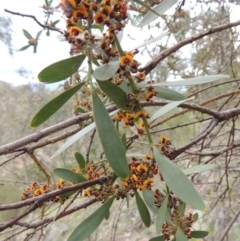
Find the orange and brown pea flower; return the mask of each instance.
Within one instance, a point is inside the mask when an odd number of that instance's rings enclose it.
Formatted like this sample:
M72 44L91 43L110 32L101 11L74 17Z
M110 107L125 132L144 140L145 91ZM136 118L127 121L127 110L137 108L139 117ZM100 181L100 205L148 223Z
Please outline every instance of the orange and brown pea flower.
M40 188L38 190L37 188L34 192L34 196L38 196L44 194L44 190Z
M133 64L134 64L134 58L133 60L134 54L130 52L128 52L128 53L120 58L120 66L123 68L127 66L129 66Z
M70 28L69 32L70 36L77 36L84 31L80 28L75 26L73 26L71 27Z
M104 13L100 12L99 12L98 13L94 15L93 20L96 22L94 23L100 24L104 22L107 18L107 17Z

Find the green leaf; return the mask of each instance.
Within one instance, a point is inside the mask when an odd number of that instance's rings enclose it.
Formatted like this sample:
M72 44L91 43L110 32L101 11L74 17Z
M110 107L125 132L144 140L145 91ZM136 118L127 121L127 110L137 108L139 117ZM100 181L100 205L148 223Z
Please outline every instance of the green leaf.
M85 113L85 110L79 107L77 107L76 110L78 113Z
M98 80L103 81L109 80L117 71L119 67L119 61L114 61L116 62L112 62L108 64L103 65L97 68L93 73L94 77Z
M80 183L86 181L87 181L87 179L79 174L75 173L72 171L67 169L61 168L55 168L53 171L54 174L63 179L70 182L75 183Z
M152 238L148 241L165 241L165 238L163 236L160 236Z
M172 81L164 82L159 83L151 84L151 86L190 86L204 84L209 83L220 80L228 78L231 78L227 75L209 75L207 76L200 76L192 78L190 78L183 80Z
M153 90L157 92L157 97L163 99L175 101L185 100L186 98L185 96L177 92L170 89L159 86L155 86Z
M19 51L23 51L29 48L31 45L27 45L25 46L20 49L19 50Z
M28 40L33 39L33 38L30 33L26 30L23 29L24 36L28 39Z
M198 213L195 213L193 216L193 217L195 223L197 221L199 217Z
M157 15L153 12L154 11L158 13L159 15L164 13L170 8L178 1L176 0L165 0L159 4L155 7L154 6L153 10L148 12L141 21L138 26L141 27L142 27L150 23L159 17Z
M125 109L125 104L127 103L128 99L126 92L123 91L120 87L113 83L109 81L97 81L99 86L106 95L116 104L119 109Z
M75 158L81 170L85 169L85 160L81 153L77 152L75 152Z
M179 101L175 101L167 104L159 109L154 114L150 119L149 121L150 123L152 122L161 116L172 110L178 106L179 105L187 101L192 99L190 98L188 99L187 99Z
M151 210L154 214L157 214L158 210L154 204L154 192L151 190L143 190L142 192L144 200L145 201L147 205Z
M205 238L209 233L206 231L202 231L198 230L200 231L192 231L191 233L191 237L194 238Z
M187 169L183 170L183 172L185 175L189 175L198 173L207 171L212 169L216 167L218 165L214 164L208 164L204 165L200 165L191 167Z
M60 154L76 142L94 128L96 127L95 123L91 123L91 124L86 126L86 127L75 134L66 141L52 156L51 159L59 155ZM117 113L118 111L119 110L114 110L116 111L111 112L110 115L111 116Z
M140 196L137 190L135 193L136 201L138 209L140 215L142 220L146 227L150 227L151 223L151 219L150 216L149 211L146 205Z
M158 211L156 221L156 228L157 232L160 232L163 224L166 218L167 213L168 197L166 197L162 203Z
M86 83L84 82L81 83L65 91L58 96L53 99L40 109L37 114L36 114L32 120L31 125L33 128L38 126L42 124L64 105L76 92Z
M68 239L68 241L82 241L84 240L92 234L97 228L105 217L111 206L115 197L112 197L98 209L93 213L78 226L73 232Z
M179 212L180 216L184 216L183 215L186 209L186 204L187 203L184 202L180 203L179 208Z
M78 191L72 191L59 195L61 199L62 198L63 199L68 198L73 195L73 194L77 192Z
M50 36L50 32L51 31L47 30L46 35L47 36L49 37Z
M73 74L76 73L79 68L83 62L85 58L85 55L79 55L77 56L62 60L53 64L52 64L45 68L39 73L38 78L40 82L49 83L54 83L65 79L69 77Z
M172 162L165 156L161 154L159 150L155 147L153 147L154 155L158 166L161 171L161 173L166 184L173 193L179 197L182 201L196 209L203 210L205 209L205 206L201 198L195 189L192 184L183 172Z
M176 241L188 241L188 238L187 237L180 228L177 228L176 237Z
M107 220L109 219L110 215L110 211L108 210L104 218Z
M124 133L123 135L122 133L121 140L125 151L126 153L127 148L127 144L126 133Z
M129 176L129 168L124 148L118 133L105 107L96 92L92 92L93 108L94 118L96 125L97 130L103 147L103 149L107 159L115 173L122 179L127 179Z

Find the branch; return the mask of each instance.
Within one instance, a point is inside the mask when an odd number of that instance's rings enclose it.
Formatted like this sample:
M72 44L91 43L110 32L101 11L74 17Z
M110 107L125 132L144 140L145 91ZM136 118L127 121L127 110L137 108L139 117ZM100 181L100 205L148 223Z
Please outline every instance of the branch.
M44 224L49 224L49 223L64 217L71 214L72 213L84 208L86 208L96 202L98 201L95 199L91 199L91 200L85 203L74 207L75 208L70 209L67 211L62 212L56 216L49 218L44 219L36 222L31 223L31 222L26 223L22 222L16 222L15 225L18 225L23 227L27 227L29 229L36 228Z
M84 182L72 185L72 186L62 188L45 194L39 196L15 203L8 204L4 205L0 205L0 211L10 210L13 209L17 209L26 206L33 204L31 203L36 203L40 206L43 202L47 201L52 198L69 192L72 191L80 190L81 189L85 189L93 185L106 183L105 182L108 180L108 177L103 177L89 181Z
M179 42L175 45L173 47L169 48L161 53L151 61L145 66L144 67L139 69L139 71L144 72L144 70L146 75L150 73L161 61L184 46L191 43L208 35L210 35L227 29L230 28L240 25L240 20L235 22L224 24L214 28L211 28L203 32L186 39L183 40Z
M65 33L60 30L56 28L50 27L52 26L45 25L38 21L36 17L32 15L22 14L18 12L14 12L6 9L4 9L4 11L14 15L18 15L19 16L31 18L39 25L43 28L45 29L49 29L50 30L59 32L59 33L63 34Z
M79 124L86 120L93 118L90 112L89 113L85 113L74 117L65 121L59 123L50 127L40 130L30 135L25 137L18 140L2 146L0 146L0 155L7 154L17 150L22 147L27 145L33 142L37 142L41 139L54 133L62 130L73 125ZM110 112L116 109L116 105L112 105L106 109Z
M32 198L19 202L11 204L4 205L0 205L0 211L1 211L20 208L25 206L32 205L20 215L14 218L7 222L0 224L0 232L4 230L9 227L11 227L17 222L21 219L26 216L30 213L38 208L45 202L51 199L52 198L69 192L87 188L93 185L98 184L102 184L108 180L108 177L104 177L89 181L88 181L73 185L74 186L67 187L41 195L37 197Z

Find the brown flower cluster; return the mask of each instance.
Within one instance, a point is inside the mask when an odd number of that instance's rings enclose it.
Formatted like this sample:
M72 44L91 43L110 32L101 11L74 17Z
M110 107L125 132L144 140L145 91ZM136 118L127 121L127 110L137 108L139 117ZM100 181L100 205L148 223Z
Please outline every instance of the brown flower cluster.
M187 237L188 238L190 239L191 237L192 226L194 222L194 217L192 213L190 213L186 216L180 214L180 204L182 204L181 200L178 198L171 192L169 196L168 203L168 208L170 212L170 218L172 222L167 222L165 221L162 226L161 232L165 239L166 241L171 240L171 238L175 236L177 231L177 227L181 228ZM159 190L157 188L154 193L154 203L157 208L160 208L162 203L166 197L166 195Z
M60 179L58 183L54 184L40 184L37 182L33 182L27 189L23 191L22 195L21 200L24 200L42 195L55 190L59 189L63 187L71 186L73 184L64 180ZM57 196L47 201L54 202L58 202L62 204L65 202L66 198L66 197Z

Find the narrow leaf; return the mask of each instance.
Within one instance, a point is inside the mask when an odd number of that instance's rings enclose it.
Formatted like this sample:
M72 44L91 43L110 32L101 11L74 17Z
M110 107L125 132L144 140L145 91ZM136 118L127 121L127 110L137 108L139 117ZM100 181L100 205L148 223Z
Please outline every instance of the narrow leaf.
M27 45L25 46L20 49L19 50L19 51L23 51L29 48L31 45Z
M30 33L26 30L23 29L24 36L28 39L28 40L33 39L33 38Z
M135 193L136 201L139 213L142 220L146 227L150 227L151 223L151 220L150 215L148 209L146 205L140 196L137 190Z
M154 214L157 214L158 210L156 206L154 204L154 192L151 190L143 190L142 192L144 200L145 201L147 205L151 210Z
M182 103L187 101L191 99L184 99L186 100L176 101L172 102L167 104L159 109L159 110L155 112L153 116L151 117L149 121L150 123L154 121L156 119L163 115L172 110Z
M112 204L115 197L112 197L98 209L93 213L78 226L73 232L68 239L68 241L82 241L86 239L88 237L95 231L102 221L106 215L110 208Z
M99 67L95 70L93 74L96 79L102 81L109 80L117 71L119 67L119 61L114 61L116 62L112 62L108 64L103 65Z
M66 59L60 61L50 65L44 69L39 73L38 78L40 82L49 83L54 83L65 79L69 77L73 74L76 73L79 68L83 62L85 58L85 55L80 55Z
M192 231L191 233L191 237L194 238L205 238L209 233L206 231L202 231L198 230L200 231Z
M123 135L122 133L121 140L125 151L126 153L127 148L127 144L126 133L124 133Z
M193 216L193 217L195 223L197 221L199 217L198 213L195 213Z
M208 164L204 165L200 165L191 167L187 169L183 170L183 172L185 175L189 175L198 173L207 171L212 169L216 167L218 165L214 164Z
M101 100L95 92L92 93L94 118L97 130L103 147L103 149L109 163L116 174L123 179L127 179L129 175L129 169L127 160L124 148L118 133L106 109Z
M152 238L148 241L165 241L165 238L163 236L160 236Z
M188 241L188 238L187 237L180 228L177 228L176 237L176 241Z
M177 1L178 0L165 0L159 4L155 7L154 6L153 10L148 12L141 21L138 26L141 27L142 27L150 23L159 17L157 16L159 15L165 13L168 9L172 7ZM157 15L153 12L154 11L158 13L158 15Z
M153 147L154 154L157 164L166 183L170 190L174 192L182 201L196 209L203 210L205 209L205 206L201 198L195 189L192 184L183 172L172 162L165 156L161 154L159 150L155 147Z
M156 224L156 228L157 232L160 232L163 224L166 219L167 212L168 198L167 196L162 203L161 206L158 211L157 215Z
M231 78L227 75L209 75L207 76L200 76L192 78L190 78L183 80L172 81L164 82L159 83L151 84L151 86L190 86L204 84L209 83L220 80L228 78Z
M96 127L95 123L91 123L91 124L86 126L86 127L75 134L66 141L52 156L51 159L57 156L63 152L85 135L94 128ZM112 112L111 111L110 116L111 116L117 113L119 111L117 110Z
M75 158L81 170L85 169L85 160L81 153L77 152L75 152Z
M159 86L155 86L153 90L157 92L157 95L156 96L162 99L170 100L175 101L185 100L186 98L185 96L177 92L170 89Z
M183 215L186 209L186 204L187 203L184 202L180 203L179 208L179 212L180 216L184 216Z
M86 83L84 82L81 83L65 91L58 96L53 99L40 109L37 114L36 114L32 120L31 125L33 128L38 126L42 124L64 105L76 92Z
M75 183L80 183L86 181L87 181L87 179L79 174L75 173L72 171L67 169L61 168L55 168L53 171L54 174L63 179L70 182Z
M120 87L113 83L109 81L97 81L99 86L106 95L116 104L119 109L124 109L126 108L125 105L127 103L128 99L126 92L123 91Z

